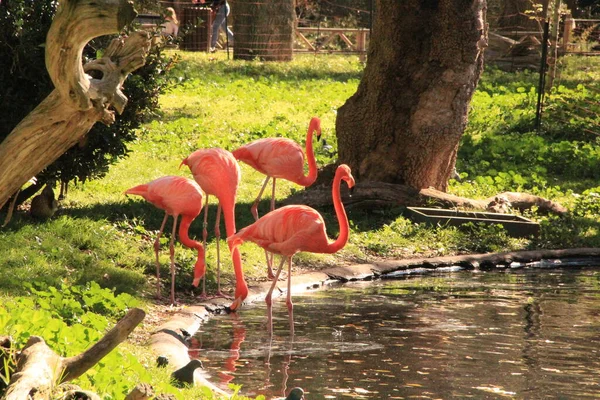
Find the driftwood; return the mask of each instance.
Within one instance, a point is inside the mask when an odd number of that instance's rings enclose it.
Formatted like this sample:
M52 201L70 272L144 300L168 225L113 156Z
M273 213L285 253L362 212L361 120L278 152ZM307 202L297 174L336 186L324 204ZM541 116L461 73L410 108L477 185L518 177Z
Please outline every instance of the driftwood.
M351 196L346 191L342 190L342 198L345 205L350 208L369 208L403 206L437 206L449 208L485 210L490 203L494 201L496 197L504 197L511 203L513 208L522 211L529 209L535 206L542 212L560 214L566 213L568 209L557 203L541 197L523 193L505 192L483 200L478 200L461 197L442 192L431 188L418 190L405 185L392 184L380 182L358 182L355 187ZM330 185L314 185L283 200L283 204L306 204L315 207L320 207L332 205Z
M154 392L152 387L148 384L141 383L136 386L125 398L125 400L148 400L154 396Z
M24 400L29 398L38 399L50 399L52 389L58 383L66 382L77 378L87 371L127 338L134 329L145 317L145 311L135 308L119 321L101 340L84 352L76 356L63 358L50 349L43 339L37 336L31 336L18 358L16 373L12 375L4 400Z
M123 27L132 21L136 15L132 3L126 0L61 0L47 37L46 46L46 67L56 88L28 116L19 123L0 145L0 207L29 180L79 141L98 120L110 125L115 119L111 106L121 113L127 100L121 91L121 87L128 74L144 65L146 55L150 45L150 38L147 32L135 32L128 37L122 37L113 41L101 59L82 65L82 51L88 41L98 36L119 33Z

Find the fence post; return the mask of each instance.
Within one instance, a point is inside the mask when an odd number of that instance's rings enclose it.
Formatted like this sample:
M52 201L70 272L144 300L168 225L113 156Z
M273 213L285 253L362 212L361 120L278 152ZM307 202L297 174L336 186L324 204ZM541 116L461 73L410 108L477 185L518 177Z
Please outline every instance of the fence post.
M565 54L568 50L568 46L571 40L571 34L573 29L575 25L575 21L572 17L571 14L567 14L564 25L563 35L563 39L562 48Z

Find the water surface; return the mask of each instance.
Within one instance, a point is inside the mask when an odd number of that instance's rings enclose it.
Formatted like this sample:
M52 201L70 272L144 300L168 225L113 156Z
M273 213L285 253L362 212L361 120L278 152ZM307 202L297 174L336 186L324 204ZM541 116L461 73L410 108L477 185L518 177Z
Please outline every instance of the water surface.
M600 269L585 268L574 270L533 270L454 273L440 276L356 283L294 297L295 336L290 335L285 298L276 299L274 307L274 336L269 340L266 327L266 309L263 303L242 308L237 314L212 317L196 335L199 356L214 383L225 389L229 383L242 385L241 394L249 396L265 395L267 399L287 394L293 386L305 388L307 399L442 399L457 398L494 399L498 398L551 399L600 398Z

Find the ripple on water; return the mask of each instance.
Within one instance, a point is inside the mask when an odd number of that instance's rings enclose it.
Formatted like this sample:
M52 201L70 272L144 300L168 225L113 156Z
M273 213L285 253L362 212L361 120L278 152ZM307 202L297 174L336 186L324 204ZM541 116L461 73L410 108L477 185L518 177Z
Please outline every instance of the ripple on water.
M410 397L429 398L489 398L515 397L522 398L594 398L600 391L600 273L598 269L558 270L539 269L532 271L521 269L475 274L462 272L446 275L356 284L294 297L295 337L290 338L286 305L280 300L274 306L274 334L271 340L267 337L265 309L262 305L242 308L237 314L213 317L196 336L201 348L200 356L207 370L224 389L231 382L242 386L242 394L253 396L264 394L267 399L285 394L294 386L304 387L307 398L344 399L397 399Z

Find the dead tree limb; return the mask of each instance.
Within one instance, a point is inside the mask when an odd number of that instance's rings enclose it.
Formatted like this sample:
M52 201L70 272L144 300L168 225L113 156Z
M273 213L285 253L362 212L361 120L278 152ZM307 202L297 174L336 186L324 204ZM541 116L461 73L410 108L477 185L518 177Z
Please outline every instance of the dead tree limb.
M348 207L363 208L406 206L438 206L450 208L469 209L477 209L484 210L489 203L497 196L504 196L511 202L513 207L522 211L537 206L540 211L550 213L563 214L567 212L566 208L555 202L541 197L523 193L505 192L487 199L479 200L461 197L439 191L431 188L418 190L405 185L394 184L379 182L360 182L356 185L351 197L342 188L342 196L344 204ZM304 204L319 207L332 205L330 185L324 184L318 186L314 185L289 197L283 201L283 204Z
M48 347L43 338L36 336L31 336L18 358L17 372L12 376L4 400L21 400L28 399L30 395L35 399L49 399L53 387L60 383L76 379L97 363L105 356L127 338L132 331L145 318L145 312L140 309L134 308L124 317L98 342L80 355L66 358L61 357Z
M56 89L24 119L19 123L0 145L0 204L4 204L24 183L54 161L83 137L97 121L101 121L107 124L114 122L114 112L110 110L111 106L121 113L127 100L120 90L128 74L143 65L150 45L150 38L148 32L135 32L131 36L115 39L101 58L82 67L82 52L86 43L96 36L119 33L124 26L132 21L136 14L131 2L124 0L61 0L47 37L46 48L46 65Z

